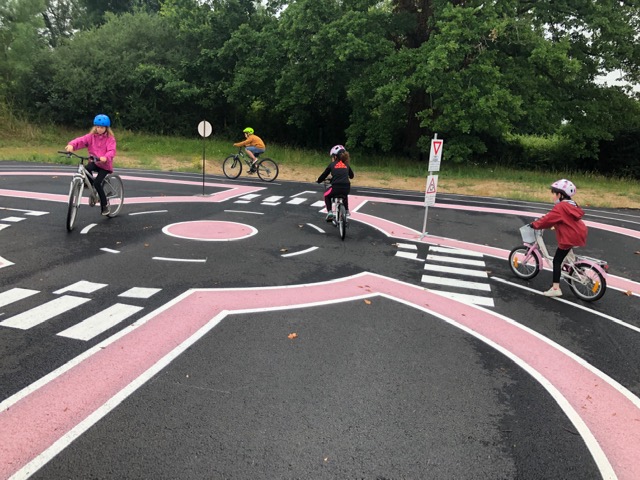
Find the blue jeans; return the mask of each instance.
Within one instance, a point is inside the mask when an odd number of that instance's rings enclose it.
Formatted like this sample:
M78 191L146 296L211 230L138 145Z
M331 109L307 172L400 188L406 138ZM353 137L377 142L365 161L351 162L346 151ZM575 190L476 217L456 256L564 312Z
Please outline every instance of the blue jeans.
M265 151L265 149L261 149L257 147L249 146L245 148L247 150L254 154L254 155L257 159L257 156Z

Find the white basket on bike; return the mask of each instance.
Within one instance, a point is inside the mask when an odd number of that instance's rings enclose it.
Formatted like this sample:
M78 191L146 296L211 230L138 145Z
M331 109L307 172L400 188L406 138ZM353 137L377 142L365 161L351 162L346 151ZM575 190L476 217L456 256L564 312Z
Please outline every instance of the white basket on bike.
M528 243L534 243L536 239L536 233L535 229L534 229L528 225L525 225L520 228L520 231L523 242Z

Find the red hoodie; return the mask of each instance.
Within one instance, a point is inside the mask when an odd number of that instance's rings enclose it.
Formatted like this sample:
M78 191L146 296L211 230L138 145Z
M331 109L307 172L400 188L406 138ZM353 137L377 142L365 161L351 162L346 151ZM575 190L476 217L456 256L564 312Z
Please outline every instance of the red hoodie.
M582 219L584 212L573 200L564 200L555 204L551 211L541 218L531 223L531 226L536 229L545 229L555 227L556 236L558 247L564 250L574 247L586 246L587 228Z

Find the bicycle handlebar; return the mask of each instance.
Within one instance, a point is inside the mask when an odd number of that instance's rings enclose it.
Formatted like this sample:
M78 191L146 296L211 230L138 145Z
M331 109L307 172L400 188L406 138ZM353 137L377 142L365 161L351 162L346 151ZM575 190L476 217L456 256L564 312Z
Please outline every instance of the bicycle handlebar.
M73 152L63 151L58 151L57 153L66 155L68 157L74 157L78 158L82 160L88 160L92 161L95 160L95 156L90 155L87 157L82 156L77 154Z

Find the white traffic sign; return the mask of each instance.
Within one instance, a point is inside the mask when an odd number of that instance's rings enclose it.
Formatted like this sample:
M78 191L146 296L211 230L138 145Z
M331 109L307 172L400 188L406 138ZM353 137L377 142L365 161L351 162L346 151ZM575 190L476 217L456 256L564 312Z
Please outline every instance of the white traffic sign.
M425 192L425 206L431 206L435 204L437 189L438 175L428 175Z
M439 171L442 157L443 145L443 140L437 139L432 139L430 152L428 172Z
M212 126L208 121L204 120L205 121L201 121L198 125L198 133L203 137L208 137L211 135L212 131Z

